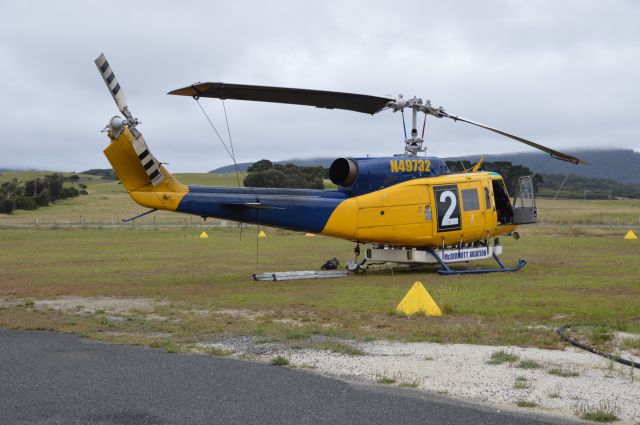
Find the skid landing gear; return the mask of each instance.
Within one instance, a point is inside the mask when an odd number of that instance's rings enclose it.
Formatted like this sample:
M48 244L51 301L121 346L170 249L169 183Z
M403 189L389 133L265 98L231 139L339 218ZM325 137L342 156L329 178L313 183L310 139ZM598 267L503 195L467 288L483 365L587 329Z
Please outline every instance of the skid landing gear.
M438 264L442 267L437 272L442 275L471 274L501 272L514 272L528 264L526 260L521 259L515 267L511 268L505 266L498 257L502 252L502 247L497 239L492 244L480 242L463 246L436 248L412 248L383 245L375 246L366 250L365 259L371 263L394 263L415 267L430 264ZM470 269L460 270L451 268L449 264L489 259L493 258L497 263L499 267L490 269Z
M358 242L355 247L353 251L354 251L355 259L347 262L346 267L349 272L356 273L362 273L366 271L368 267L364 266L367 259L367 257L361 261L357 260L361 252L360 247L360 243Z
M506 267L494 252L492 256L498 264L500 268L494 269L477 269L455 270L450 268L447 263L443 261L433 248L428 250L441 266L442 268L437 270L438 274L445 275L470 274L475 274L499 272L514 272L519 270L527 264L527 260L521 259L515 267L511 268Z

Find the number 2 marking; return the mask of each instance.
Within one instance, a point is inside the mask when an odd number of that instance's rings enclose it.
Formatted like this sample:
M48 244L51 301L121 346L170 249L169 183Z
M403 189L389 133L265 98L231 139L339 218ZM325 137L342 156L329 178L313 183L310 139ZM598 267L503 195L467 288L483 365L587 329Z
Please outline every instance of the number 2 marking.
M458 225L459 221L458 217L451 218L451 216L455 210L456 205L457 203L455 194L451 191L447 190L442 192L439 199L440 203L445 203L448 198L451 201L449 206L444 215L442 219L441 226L451 226Z

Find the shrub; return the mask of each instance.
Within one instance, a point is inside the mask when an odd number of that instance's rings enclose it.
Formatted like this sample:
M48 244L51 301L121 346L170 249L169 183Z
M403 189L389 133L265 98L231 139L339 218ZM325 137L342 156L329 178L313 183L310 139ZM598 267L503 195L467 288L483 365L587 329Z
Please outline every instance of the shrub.
M0 213L9 214L13 213L12 212L15 208L15 202L11 199L4 199L0 201Z
M582 405L576 407L575 414L582 419L598 422L612 422L618 420L617 414L619 410L619 407L613 403L602 401L596 406Z
M498 365L506 362L511 363L515 362L520 358L516 354L507 352L503 350L493 352L490 358L486 363L492 365Z
M15 209L30 210L34 210L38 208L37 200L31 197L20 196L15 199Z
M537 369L541 367L541 365L537 362L533 360L529 359L522 359L516 366L516 367L524 369Z
M527 389L531 387L531 386L526 377L520 376L519 376L515 378L515 379L513 387L515 389Z
M271 360L270 364L276 366L285 366L290 364L288 363L290 363L288 359L282 356L277 356Z

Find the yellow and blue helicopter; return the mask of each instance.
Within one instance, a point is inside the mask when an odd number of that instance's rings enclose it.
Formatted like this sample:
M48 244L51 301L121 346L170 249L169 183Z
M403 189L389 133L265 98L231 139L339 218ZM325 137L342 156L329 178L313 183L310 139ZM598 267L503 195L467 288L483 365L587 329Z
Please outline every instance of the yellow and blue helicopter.
M356 258L360 253L359 244L372 244L365 251L365 260L352 262L351 270L363 270L365 261L419 264L440 263L440 274L479 273L498 271L516 271L527 263L523 259L513 268L506 267L497 256L503 252L498 236L514 234L518 225L536 223L537 214L531 176L521 178L513 203L501 176L494 172L479 171L482 160L466 173L451 173L443 159L417 155L425 150L416 127L417 113L468 123L502 135L548 153L554 158L578 164L584 161L503 131L450 114L416 97L409 99L303 89L219 83L199 83L172 91L172 95L294 104L375 114L386 109L396 112L408 109L412 112L412 131L405 141L405 152L401 155L373 158L338 158L330 166L329 175L338 190L184 186L151 153L138 127L139 122L129 111L122 89L104 55L100 55L95 61L123 117L114 116L105 129L111 142L104 152L125 189L135 202L152 210L134 218L159 210L164 210L326 235L356 242ZM494 258L500 267L493 269L451 269L448 264Z

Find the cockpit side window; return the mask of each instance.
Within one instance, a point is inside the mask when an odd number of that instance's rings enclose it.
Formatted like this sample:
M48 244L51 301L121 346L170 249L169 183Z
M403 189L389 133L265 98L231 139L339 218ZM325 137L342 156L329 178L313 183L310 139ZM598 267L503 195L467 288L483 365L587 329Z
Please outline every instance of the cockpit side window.
M501 225L511 224L513 220L513 209L506 188L502 179L494 179L492 183L494 195L494 199L497 215L498 223Z
M490 193L488 188L486 187L484 188L485 200L485 206L487 210L490 210L492 207Z

